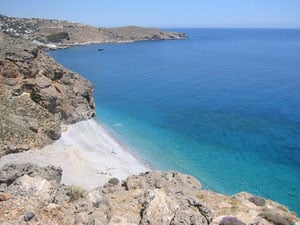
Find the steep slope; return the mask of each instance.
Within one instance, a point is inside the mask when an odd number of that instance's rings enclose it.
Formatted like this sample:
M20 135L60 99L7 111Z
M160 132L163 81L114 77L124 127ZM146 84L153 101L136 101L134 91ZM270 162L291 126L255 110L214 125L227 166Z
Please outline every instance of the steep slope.
M0 105L0 155L27 150L36 147L40 147L50 143L60 137L60 123L72 123L90 118L95 115L92 84L75 73L68 70L58 64L49 56L40 50L37 46L19 38L15 38L0 32Z

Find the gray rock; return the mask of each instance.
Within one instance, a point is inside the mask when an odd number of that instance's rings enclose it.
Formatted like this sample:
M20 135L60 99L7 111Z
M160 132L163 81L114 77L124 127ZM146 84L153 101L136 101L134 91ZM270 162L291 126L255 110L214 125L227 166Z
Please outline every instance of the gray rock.
M110 178L108 181L109 184L114 185L119 185L120 182L118 178Z
M195 178L191 176L185 175L178 172L170 172L153 171L149 172L143 173L138 176L131 176L126 179L122 184L127 190L142 189L155 189L157 188L166 189L169 193L181 195L196 191L201 189L201 185L199 181Z
M198 200L199 199L194 198L190 198L189 200L188 198L188 201L191 206L195 206L199 211L206 219L207 220L207 224L211 224L210 223L213 219L214 218L214 214L212 210L203 203Z
M176 212L176 213L174 217L170 223L170 225L189 225L193 224L198 225L206 225L208 224L206 218L201 215L202 214L196 213L195 214L195 209L191 208L184 208L180 207Z
M109 201L107 197L102 193L101 192L100 190L96 189L92 190L92 191L88 193L88 198L91 203L92 201L93 206L97 208L102 204L109 206L107 205L109 205Z
M170 224L175 215L176 211L179 207L179 206L178 202L174 201L174 199L168 197L163 191L159 190L154 190L145 193L145 198L142 204L144 207L141 214L142 219L141 217L140 225Z
M60 183L62 175L62 169L54 166L40 167L34 164L29 163L25 163L23 164L7 164L0 168L0 183L5 183L9 185L15 181L18 178L26 174L32 177L38 176L45 179L55 181L57 184Z
M31 221L35 216L35 214L31 212L27 212L24 216L24 221Z
M226 217L222 218L222 219L220 223L220 225L246 225L246 224L239 220L235 217L231 217L230 216Z
M36 78L36 83L38 86L38 87L42 88L46 88L50 86L52 83L51 79L48 78L44 76L41 76Z
M167 172L153 171L141 174L138 176L132 176L126 179L122 184L128 191L141 190L148 190L145 194L145 198L141 202L143 209L141 214L142 218L140 224L173 224L171 225L180 224L195 224L206 225L210 224L214 216L214 214L211 209L206 206L197 199L193 197L195 193L201 189L201 184L193 177L176 172Z
M256 205L257 206L264 206L266 203L266 201L262 198L255 196L253 196L249 198L249 201Z
M261 216L268 221L275 225L288 225L292 224L292 221L288 218L284 216L276 214L274 211L265 211L267 212L263 212L260 216Z
M0 186L0 192L6 192L7 188L7 187L6 183L1 183Z

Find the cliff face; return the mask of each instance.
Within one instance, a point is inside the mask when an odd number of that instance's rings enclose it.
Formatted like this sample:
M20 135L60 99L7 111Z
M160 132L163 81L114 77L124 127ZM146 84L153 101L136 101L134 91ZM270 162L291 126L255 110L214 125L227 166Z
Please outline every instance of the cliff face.
M78 187L72 186L66 186L59 183L62 175L62 169L51 166L42 168L32 164L25 164L13 165L6 165L0 169L0 224L7 224L49 224L85 224L104 225L113 224L132 225L136 224L145 225L186 225L190 224L205 225L213 224L226 225L267 225L271 224L284 225L299 223L299 218L288 211L285 207L274 202L245 193L241 193L234 196L227 196L208 191L201 190L201 185L195 178L176 172L163 172L155 171L129 177L120 185L118 179L112 179L105 185L88 192Z
M0 32L0 126L0 155L27 150L36 147L40 147L50 143L60 137L60 123L73 123L78 121L87 119L95 115L92 84L75 73L68 70L55 62L51 57L44 53L36 46L27 41L17 38L15 38Z
M0 26L2 31L9 34L26 39L33 40L42 44L52 44L47 46L51 48L61 47L65 47L73 45L90 43L121 42L131 42L149 40L181 39L187 37L182 33L162 31L158 29L132 26L113 28L98 28L78 23L57 20L41 19L33 18L31 19L7 17L0 14Z

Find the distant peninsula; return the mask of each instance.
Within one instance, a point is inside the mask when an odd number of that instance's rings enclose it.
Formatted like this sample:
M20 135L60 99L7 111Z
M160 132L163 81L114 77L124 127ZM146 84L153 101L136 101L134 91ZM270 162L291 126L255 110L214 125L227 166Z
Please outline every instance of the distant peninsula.
M0 14L0 23L1 31L10 35L24 39L30 40L42 46L55 49L56 48L63 48L76 45L80 45L96 43L115 43L132 42L152 40L163 40L182 39L187 36L183 33L163 31L159 29L134 26L119 27L113 28L98 28L91 26L73 22L51 19L27 18L22 18L8 17Z

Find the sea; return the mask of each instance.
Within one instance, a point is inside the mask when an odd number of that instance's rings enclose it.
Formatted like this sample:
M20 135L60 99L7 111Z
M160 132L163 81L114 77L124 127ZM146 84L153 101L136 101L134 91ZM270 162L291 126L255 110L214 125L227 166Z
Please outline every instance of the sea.
M163 170L175 170L195 176L201 181L203 188L230 195L245 191L274 200L287 206L300 216L300 30L294 29L171 29L188 34L188 38L183 40L150 41L116 44L99 44L73 47L68 49L47 52L60 63L91 81L94 85L94 93L98 119L114 136L131 149L133 153L150 164L153 168Z

